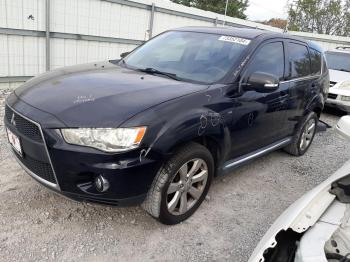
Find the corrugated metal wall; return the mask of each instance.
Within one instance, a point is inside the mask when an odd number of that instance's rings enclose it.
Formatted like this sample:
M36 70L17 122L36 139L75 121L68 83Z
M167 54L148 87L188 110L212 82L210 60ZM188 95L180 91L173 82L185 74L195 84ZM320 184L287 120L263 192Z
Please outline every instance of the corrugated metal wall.
M185 26L213 26L222 24L224 19L223 15L183 6L161 0L50 0L50 58L47 62L45 50L46 46L45 34L46 26L46 0L0 0L0 88L12 88L17 86L28 77L34 76L45 71L46 63L49 62L49 67L53 69L64 66L116 58L118 58L120 53L131 50L148 38L150 33L155 35L171 28ZM293 32L289 32L320 43L326 49L330 49L336 46L346 44L350 45L350 38L339 37ZM267 30L282 31L279 29L248 21L227 17L226 26L255 27ZM152 17L152 3L154 12Z

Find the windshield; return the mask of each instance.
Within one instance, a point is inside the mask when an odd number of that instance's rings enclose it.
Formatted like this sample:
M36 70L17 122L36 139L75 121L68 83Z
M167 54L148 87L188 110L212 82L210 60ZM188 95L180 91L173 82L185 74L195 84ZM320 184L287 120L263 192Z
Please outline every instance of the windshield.
M349 72L350 72L350 54L337 52L326 52L325 55L326 56L327 64L329 69L338 70Z
M212 34L188 32L167 32L149 41L125 58L124 62L129 68L136 69L154 69L145 71L156 73L156 70L172 74L179 79L205 83L212 83L217 81L224 77L232 67L249 43L250 40L235 37Z

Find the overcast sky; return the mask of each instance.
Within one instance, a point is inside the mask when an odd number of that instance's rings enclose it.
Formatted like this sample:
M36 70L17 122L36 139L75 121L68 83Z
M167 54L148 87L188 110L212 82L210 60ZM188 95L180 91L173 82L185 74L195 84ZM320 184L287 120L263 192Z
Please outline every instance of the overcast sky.
M245 14L247 15L249 20L254 21L259 20L257 21L268 20L271 18L287 18L286 8L285 7L287 3L287 0L249 0L249 6L246 11Z

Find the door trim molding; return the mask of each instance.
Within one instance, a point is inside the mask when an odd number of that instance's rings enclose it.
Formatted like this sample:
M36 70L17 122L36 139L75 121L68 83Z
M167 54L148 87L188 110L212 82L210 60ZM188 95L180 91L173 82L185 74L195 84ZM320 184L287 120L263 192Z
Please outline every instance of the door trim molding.
M242 165L248 162L261 156L281 148L287 145L292 141L292 137L288 137L286 138L278 141L272 144L252 152L234 159L225 162L223 165L222 169L225 173Z

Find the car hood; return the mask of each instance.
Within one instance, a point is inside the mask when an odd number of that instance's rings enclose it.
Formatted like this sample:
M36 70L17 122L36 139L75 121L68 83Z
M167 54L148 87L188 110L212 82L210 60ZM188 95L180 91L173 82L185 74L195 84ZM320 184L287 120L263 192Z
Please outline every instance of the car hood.
M109 62L102 62L69 67L64 68L45 73L32 79L19 88L14 91L19 99L40 110L55 116L69 127L117 127L131 117L149 108L169 100L193 93L207 88L209 86L177 81L163 77L147 74L137 71L124 68Z
M344 165L325 181L314 188L304 195L283 212L281 216L275 221L261 240L253 252L248 262L266 261L264 259L264 252L269 248L276 246L276 236L281 231L291 229L295 232L301 233L307 230L316 223L324 212L331 204L336 197L335 195L330 193L332 183L340 179L349 175L350 169L350 161L347 161Z
M339 82L347 81L348 79L350 82L350 72L346 72L342 71L329 69L330 81L338 83Z

